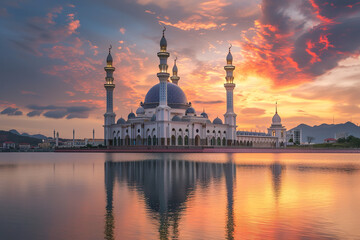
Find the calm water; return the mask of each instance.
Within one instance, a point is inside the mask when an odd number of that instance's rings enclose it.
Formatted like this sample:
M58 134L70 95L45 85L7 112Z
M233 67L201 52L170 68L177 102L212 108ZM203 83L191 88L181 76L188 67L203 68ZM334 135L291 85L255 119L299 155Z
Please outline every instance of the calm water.
M0 153L0 239L258 239L360 239L360 154L158 154L132 154L38 153Z

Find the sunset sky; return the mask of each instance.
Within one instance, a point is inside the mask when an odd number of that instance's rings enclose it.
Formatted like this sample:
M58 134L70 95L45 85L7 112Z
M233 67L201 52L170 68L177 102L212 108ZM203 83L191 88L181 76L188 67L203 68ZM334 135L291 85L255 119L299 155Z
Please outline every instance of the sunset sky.
M135 112L151 86L158 83L157 73L159 61L157 56L163 25L167 26L166 35L170 57L168 61L170 70L176 55L180 79L179 84L198 113L205 109L211 120L218 116L222 118L226 110L224 82L225 72L223 68L229 45L232 43L233 63L236 67L235 76L234 104L239 129L263 131L270 125L277 101L282 123L289 129L301 123L313 125L351 121L356 124L360 123L360 1L346 0L211 0L207 1L193 0L170 1L164 0L107 0L101 1L87 0L65 1L25 0L2 0L0 4L0 71L1 75L0 100L0 130L8 130L14 128L21 132L41 133L51 137L53 129L60 132L60 137L71 137L73 127L79 138L91 137L93 127L97 138L103 138L103 115L105 111L104 67L109 45L113 46L112 53L116 70L114 74L115 79L114 104L116 116L126 118L131 109Z

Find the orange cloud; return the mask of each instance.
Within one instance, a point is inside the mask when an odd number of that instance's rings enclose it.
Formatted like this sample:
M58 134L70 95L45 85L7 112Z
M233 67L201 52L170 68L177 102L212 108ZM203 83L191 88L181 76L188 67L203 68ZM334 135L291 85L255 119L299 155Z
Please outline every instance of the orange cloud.
M202 17L198 15L194 15L183 21L181 21L181 20L175 23L172 23L168 21L160 20L159 23L169 26L174 26L172 27L178 28L185 31L194 30L199 30L203 29L207 30L214 29L219 27L216 23L208 21L204 22L202 22Z

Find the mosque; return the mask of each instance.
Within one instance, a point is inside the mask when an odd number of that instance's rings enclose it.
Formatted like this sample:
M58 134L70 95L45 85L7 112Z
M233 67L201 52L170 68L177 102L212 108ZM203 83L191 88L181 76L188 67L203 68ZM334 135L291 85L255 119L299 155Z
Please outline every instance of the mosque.
M224 121L218 117L211 121L204 110L199 116L188 100L185 94L179 85L179 81L178 70L175 59L171 78L168 72L167 60L171 54L167 50L167 41L164 34L165 28L160 43L160 50L157 54L160 60L158 76L159 83L153 86L146 94L144 102L141 102L139 108L134 112L129 113L127 121L121 117L115 122L116 115L113 110L113 92L115 87L113 73L115 70L110 48L106 61L107 63L105 68L106 74L104 86L106 90L106 112L104 115L104 137L105 145L114 147L123 146L221 146L272 147L284 147L286 144L286 129L281 123L281 119L277 112L277 109L267 133L237 131L236 118L236 114L234 110L233 91L235 87L233 71L236 67L232 64L233 58L230 47L226 59L226 65L223 67L226 72L224 87L226 91L226 112L224 115Z

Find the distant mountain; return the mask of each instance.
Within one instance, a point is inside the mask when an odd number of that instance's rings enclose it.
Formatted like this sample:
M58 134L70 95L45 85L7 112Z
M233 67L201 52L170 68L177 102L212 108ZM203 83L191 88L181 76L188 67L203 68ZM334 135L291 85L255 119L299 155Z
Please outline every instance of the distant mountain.
M28 143L33 146L35 146L42 141L41 139L33 138L34 137L23 136L19 134L15 134L14 131L1 131L0 129L0 144L2 145L3 142L9 141L13 142L17 144L22 143Z
M24 133L20 134L17 130L13 129L12 129L8 131L14 134L26 137L30 137L39 139L43 140L41 139L47 139L49 138L41 134L37 134L31 135L27 133Z
M302 142L307 142L307 138L312 137L316 138L311 142L318 143L323 143L325 138L335 138L335 134L344 133L355 136L356 137L360 137L360 127L351 122L345 122L347 123L337 124L322 124L318 126L316 125L312 127L308 125L304 124L301 124L290 130L297 129L301 129L302 131Z
M32 138L42 139L40 140L45 139L49 138L41 134L37 134L31 135L27 133L22 133L21 136L34 137Z
M21 134L17 131L18 130L12 129L8 131L12 133L14 134L19 135Z

